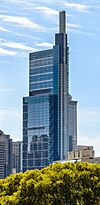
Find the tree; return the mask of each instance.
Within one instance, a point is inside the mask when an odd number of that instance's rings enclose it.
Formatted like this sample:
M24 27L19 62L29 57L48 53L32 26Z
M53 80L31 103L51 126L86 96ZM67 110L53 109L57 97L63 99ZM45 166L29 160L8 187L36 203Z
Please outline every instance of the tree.
M22 173L12 175L3 180L0 180L0 205L8 205L6 204L13 205L91 205L100 205L100 165L86 163L82 163L78 162L76 164L74 163L65 163L63 164L59 163L53 164L41 170L33 170Z

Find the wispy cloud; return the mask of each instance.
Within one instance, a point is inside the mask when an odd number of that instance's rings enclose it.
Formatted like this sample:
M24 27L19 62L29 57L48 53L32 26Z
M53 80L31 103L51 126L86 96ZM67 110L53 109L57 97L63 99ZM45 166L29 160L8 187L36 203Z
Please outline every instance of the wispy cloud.
M18 53L14 51L5 50L7 49L0 48L0 55L9 55L14 56Z
M89 10L90 6L84 4L74 3L65 3L64 5L68 8L74 9L81 12L85 12Z
M33 22L29 19L26 17L16 16L4 15L0 15L0 19L4 22L14 23L19 25L25 27L32 29L34 29L41 30L42 28L40 25Z
M67 26L68 28L68 32L81 33L83 34L82 30L81 32L82 26L81 25L72 23L68 23Z
M25 50L31 51L35 51L38 50L29 46L24 45L26 44L14 42L5 40L4 39L0 39L0 45L11 48Z
M70 23L67 24L69 28L78 29L82 27L83 26L81 26L78 24L70 24L72 23L68 24Z
M12 88L2 88L4 89L0 89L0 93L13 92L16 90Z
M91 32L88 32L77 29L81 27L69 27L68 31L73 32L79 34L81 34L87 36L93 36L91 37L95 36L95 34Z
M56 16L54 15L58 16L59 14L59 10L56 10L48 7L44 7L40 6L42 7L36 7L35 10L39 10L39 12L46 14L48 16L53 16L51 15ZM67 14L67 16L71 16L73 15Z
M8 30L0 26L0 31L7 32L8 32Z
M27 6L31 4L31 5L35 5L34 4L31 0L8 0L10 1L6 0L3 0L1 1L5 2L13 4L23 4L23 6L26 5L27 5Z
M51 4L56 3L58 2L58 0L54 0L52 3L51 0L44 0L42 3L41 0L33 0L35 1L31 0L16 0L18 1L14 0L9 0L9 2L6 0L1 0L8 3L10 2L11 3L17 3L15 4L20 3L18 4L22 3L20 4L27 4L25 5L31 4L31 5L43 3L46 4L47 4L51 3L49 4L53 3Z
M53 44L47 42L43 42L41 43L36 43L36 46L43 47L47 47L52 48L53 46Z
M40 11L48 15L58 15L59 12L56 10L46 7L39 7L35 8L35 9Z

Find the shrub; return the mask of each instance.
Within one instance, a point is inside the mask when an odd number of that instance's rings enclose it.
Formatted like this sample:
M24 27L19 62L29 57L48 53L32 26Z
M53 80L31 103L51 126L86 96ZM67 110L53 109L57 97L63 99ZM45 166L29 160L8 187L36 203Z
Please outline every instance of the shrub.
M76 164L74 163L66 163L62 164L58 163L51 165L41 170L34 170L28 171L22 174L22 173L12 175L3 180L0 180L0 205L8 205L6 204L13 205L96 205L100 205L100 165L86 163L82 163L78 162Z

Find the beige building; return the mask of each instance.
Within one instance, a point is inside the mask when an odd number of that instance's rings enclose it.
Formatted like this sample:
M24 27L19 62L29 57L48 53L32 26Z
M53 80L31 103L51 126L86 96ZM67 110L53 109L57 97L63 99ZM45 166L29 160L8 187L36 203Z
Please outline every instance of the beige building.
M86 159L93 158L94 158L94 153L93 146L83 146L79 145L78 148L78 150L76 151L72 151L68 153L68 160L79 159L85 159L88 158Z
M78 149L77 151L72 151L68 152L68 159L67 159L64 161L60 161L58 162L64 163L68 161L71 162L77 162L75 161L79 162L83 162L96 163L96 164L100 163L100 157L94 157L94 151L93 146L86 146L80 145L79 144Z
M77 147L78 150L80 151L81 149L83 152L85 152L85 153L87 152L92 155L91 156L94 156L94 149L93 149L93 146L87 146L87 145L79 145ZM86 151L86 152L85 152ZM90 155L89 155L90 156Z

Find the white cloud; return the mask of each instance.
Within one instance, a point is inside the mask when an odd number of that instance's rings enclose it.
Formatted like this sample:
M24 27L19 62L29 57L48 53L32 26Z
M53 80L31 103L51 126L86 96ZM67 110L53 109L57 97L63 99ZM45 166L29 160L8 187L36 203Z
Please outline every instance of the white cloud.
M36 51L38 50L29 46L24 45L23 43L19 43L5 40L1 40L0 44L3 46L7 46L6 47L18 49L32 51Z
M36 46L43 47L47 47L52 48L53 46L53 44L47 42L43 42L41 43L37 43Z
M88 9L90 8L90 6L82 4L74 3L65 3L65 5L67 8L71 8L81 12L85 12L89 10Z
M48 15L58 15L59 12L56 10L46 7L38 7L35 9L39 10Z
M7 32L8 32L8 30L0 26L0 31Z
M83 32L78 29L81 29L83 27L78 24L68 23L67 25L68 29L68 33L69 31L77 33L82 33L83 35Z
M38 29L39 30L43 28L39 25L33 22L27 18L26 17L16 16L4 15L0 15L0 19L4 22L8 22L17 24L22 26L25 27L32 29Z
M12 88L2 88L4 89L0 89L0 93L10 92L14 92L16 90Z
M41 0L33 0L35 1L31 0L8 0L10 1L6 0L1 0L8 3L12 3L21 4L19 3L23 4L27 4L26 5L30 4L33 5L38 3L39 5L41 2ZM45 0L43 1L44 5L46 2L47 4L50 3L51 4L52 3L51 0ZM54 0L53 3L58 1Z
M76 27L73 26L72 28L72 26L68 28L68 31L73 32L79 34L81 34L87 36L92 36L92 37L96 35L93 33L88 32L77 29L82 27L78 25L74 26Z
M73 28L76 29L81 28L81 26L77 24L68 24L70 23L67 24L69 28Z
M22 6L27 5L27 6L34 3L30 0L8 0L10 1L6 0L1 0L8 3L17 4L22 4L24 5Z
M48 7L37 7L34 9L38 10L43 13L50 16L55 15L59 16L57 15L59 15L59 11L58 11L54 9L52 9ZM71 16L73 15L67 14L65 15L67 16Z
M14 56L18 53L14 51L5 50L7 49L0 48L0 55L9 55Z

